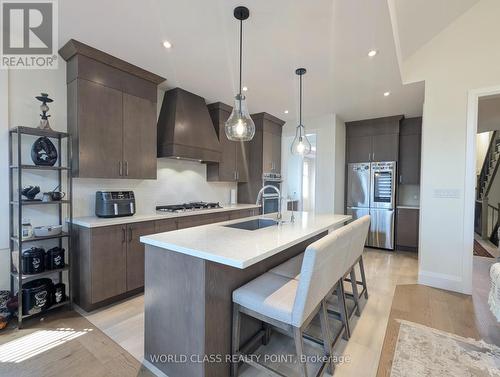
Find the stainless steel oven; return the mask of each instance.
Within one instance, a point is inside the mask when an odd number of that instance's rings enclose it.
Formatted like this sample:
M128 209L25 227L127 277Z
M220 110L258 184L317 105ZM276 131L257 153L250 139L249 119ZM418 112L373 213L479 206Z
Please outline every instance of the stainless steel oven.
M271 213L278 212L279 206L279 196L275 190L271 189L266 189L263 194L262 203L263 213ZM263 186L270 185L276 187L281 192L282 188L282 184L283 180L281 174L277 173L264 173L262 176L262 182Z

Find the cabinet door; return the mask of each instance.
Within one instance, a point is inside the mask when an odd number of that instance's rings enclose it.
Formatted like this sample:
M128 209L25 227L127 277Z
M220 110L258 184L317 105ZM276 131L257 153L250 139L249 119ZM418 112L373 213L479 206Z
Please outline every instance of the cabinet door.
M121 166L122 162L123 144L122 115L123 117L122 95L120 91L90 81L78 79L78 87L77 102L78 111L77 115L78 131L76 136L78 147L77 164L79 177L92 178L120 178L123 171Z
M159 220L155 221L155 233L161 233L176 230L177 228L177 221L174 219L165 219L163 220Z
M127 275L127 292L144 286L144 262L145 258L144 253L145 249L145 245L140 242L140 238L141 236L155 233L155 221L151 221L147 222L141 222L127 225L127 251L126 255Z
M420 171L421 149L421 135L417 134L409 134L405 135L400 135L399 173L399 184L420 184Z
M236 167L237 173L237 182L248 182L249 176L249 154L248 143L244 142L235 142Z
M126 259L126 225L120 225L116 226L92 228L91 235L91 300L93 304L121 294L126 292L127 286Z
M281 135L279 134L273 134L272 137L272 158L274 165L273 172L281 174Z
M129 178L142 179L156 179L157 175L157 144L156 139L157 135L156 118L157 109L155 103L143 98L124 93L123 96L123 146L124 176Z
M218 222L225 221L229 220L229 215L226 211L222 213L203 214L184 217L180 217L178 220L178 229L182 229L187 228L210 224Z
M229 213L229 216L230 220L238 219L248 217L255 216L258 214L256 209L242 209L244 210L240 210L232 211Z
M399 143L399 134L384 134L382 135L376 135L372 136L372 161L398 161Z
M419 209L405 209L397 208L396 239L396 245L415 249L418 248L419 220Z
M269 132L264 131L262 135L263 138L262 143L262 169L263 173L273 172L274 167L273 154L273 134Z
M358 136L356 137L351 137L347 138L347 163L370 162L371 153L372 149L372 136Z

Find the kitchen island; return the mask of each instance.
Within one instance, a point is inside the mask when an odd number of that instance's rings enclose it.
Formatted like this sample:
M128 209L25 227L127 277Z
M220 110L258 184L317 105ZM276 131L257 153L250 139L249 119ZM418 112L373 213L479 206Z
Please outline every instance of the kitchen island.
M145 364L171 377L221 377L230 375L229 363L226 358L231 355L232 291L286 260L304 251L309 244L350 220L351 216L300 212L295 214L295 223L289 222L290 214L285 214L285 224L268 226L253 230L248 229L266 225L264 221L248 223L249 220L268 220L275 216L259 216L141 237L141 241L146 245L145 266ZM241 340L244 345L262 328L261 322L245 317L242 326Z

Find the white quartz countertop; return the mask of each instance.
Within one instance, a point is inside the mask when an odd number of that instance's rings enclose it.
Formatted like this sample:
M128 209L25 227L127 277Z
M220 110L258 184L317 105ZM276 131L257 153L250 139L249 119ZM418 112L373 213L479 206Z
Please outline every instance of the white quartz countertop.
M397 208L402 209L414 209L418 210L420 207L417 205L397 205Z
M258 208L261 206L253 204L235 204L233 205L223 205L223 208L201 210L197 211L189 211L177 213L160 212L156 212L149 214L137 214L130 216L111 218L100 218L95 216L81 217L73 218L73 224L89 228L117 225L138 222L150 221L189 216L193 216L212 213Z
M308 212L295 212L295 223L290 223L290 213L285 213L283 218L287 223L251 231L223 226L259 218L275 218L275 215L257 216L168 232L140 237L140 241L146 244L242 269L246 268L288 248L323 232L340 226L351 219L349 215L326 214L316 214Z

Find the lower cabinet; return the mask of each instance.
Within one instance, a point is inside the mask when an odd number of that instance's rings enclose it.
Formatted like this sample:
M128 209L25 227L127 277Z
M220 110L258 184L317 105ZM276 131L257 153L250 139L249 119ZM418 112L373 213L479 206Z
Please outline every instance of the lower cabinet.
M75 255L74 266L74 293L75 303L85 310L90 311L139 292L144 286L144 259L145 247L140 241L141 236L214 223L256 215L260 212L258 208L247 209L203 214L199 214L153 221L137 222L127 224L90 228L75 226L75 232L73 248Z
M113 226L96 228L91 228L89 234L89 241L88 245L89 249L83 251L88 255L90 262L89 269L91 286L90 293L90 304L102 301L126 292L127 288L126 253L126 225Z
M418 249L419 235L419 209L398 208L396 218L396 246L398 249L410 251L415 251Z
M144 287L144 268L145 258L144 254L145 250L144 246L140 241L141 236L157 233L155 231L155 221L150 221L148 222L140 222L127 225L127 251L126 255L127 287L127 291L131 291L140 288Z

